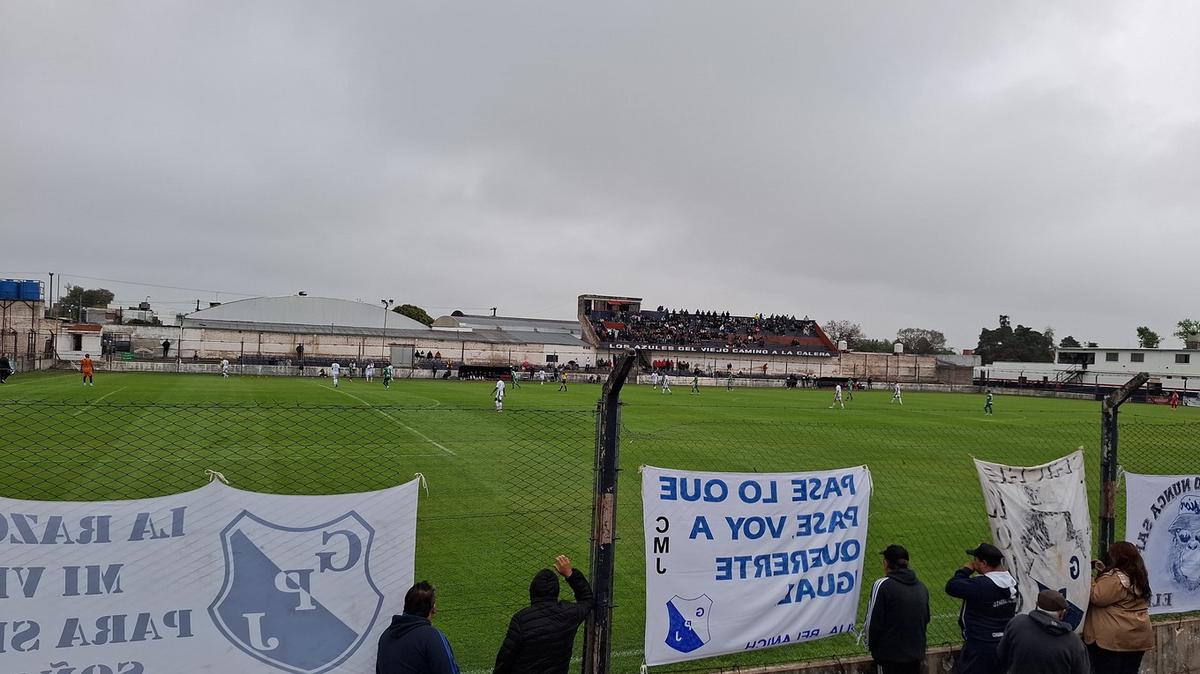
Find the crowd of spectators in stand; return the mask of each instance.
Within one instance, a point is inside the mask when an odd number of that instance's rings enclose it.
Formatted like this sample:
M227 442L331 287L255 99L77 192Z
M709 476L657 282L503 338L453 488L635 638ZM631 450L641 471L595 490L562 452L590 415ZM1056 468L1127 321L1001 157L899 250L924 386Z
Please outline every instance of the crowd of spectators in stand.
M602 341L624 340L630 342L692 345L720 343L728 346L743 347L766 346L768 337L816 337L815 323L807 318L801 319L786 315L731 316L728 312L673 310L660 307L655 311L625 312L594 312L590 317L593 326Z

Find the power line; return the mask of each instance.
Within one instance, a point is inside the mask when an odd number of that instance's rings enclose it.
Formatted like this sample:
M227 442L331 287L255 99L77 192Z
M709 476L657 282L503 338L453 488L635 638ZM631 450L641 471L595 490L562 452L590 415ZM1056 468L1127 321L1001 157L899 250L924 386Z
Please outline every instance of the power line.
M248 293L222 290L194 288L132 281L90 276L69 272L64 272L60 275L67 277L137 286L177 290L218 294L235 295L250 297L260 296L262 293Z

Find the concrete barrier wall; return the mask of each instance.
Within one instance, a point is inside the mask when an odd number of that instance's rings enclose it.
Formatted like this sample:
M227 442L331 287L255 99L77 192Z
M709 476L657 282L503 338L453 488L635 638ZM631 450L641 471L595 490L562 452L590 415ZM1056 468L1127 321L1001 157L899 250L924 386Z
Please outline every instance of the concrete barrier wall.
M221 372L219 364L209 363L158 361L123 361L115 360L111 363L100 361L95 362L98 370L112 372L176 373L217 375ZM297 365L238 365L230 363L230 373L235 376L290 376L317 377L321 367L306 366L302 375ZM433 379L435 373L431 370L395 368L395 379ZM382 378L382 367L376 367L376 378ZM436 377L440 379L446 370L437 370ZM457 378L457 370L451 370L451 378ZM343 376L348 372L348 368L343 368Z
M1200 617L1154 622L1156 647L1143 658L1140 674L1200 674ZM870 657L851 657L847 658L755 668L742 668L711 671L718 672L737 672L741 674L878 674ZM959 647L931 648L927 654L924 670L925 674L951 674Z

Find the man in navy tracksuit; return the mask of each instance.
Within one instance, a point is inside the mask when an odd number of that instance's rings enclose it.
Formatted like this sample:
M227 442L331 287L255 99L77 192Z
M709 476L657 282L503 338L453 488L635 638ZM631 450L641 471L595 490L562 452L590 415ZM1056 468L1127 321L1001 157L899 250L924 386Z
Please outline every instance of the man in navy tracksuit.
M946 594L963 600L959 621L964 641L955 670L957 674L1001 674L996 650L1008 623L1016 613L1018 593L1015 579L1006 571L1002 570L1003 555L999 549L989 543L981 543L977 548L965 552L973 557L970 562L956 572L946 585Z
M423 581L416 584L406 593L403 614L394 616L391 624L380 637L376 668L376 674L459 674L460 671L445 635L431 624L430 620L436 612L435 588L427 582Z

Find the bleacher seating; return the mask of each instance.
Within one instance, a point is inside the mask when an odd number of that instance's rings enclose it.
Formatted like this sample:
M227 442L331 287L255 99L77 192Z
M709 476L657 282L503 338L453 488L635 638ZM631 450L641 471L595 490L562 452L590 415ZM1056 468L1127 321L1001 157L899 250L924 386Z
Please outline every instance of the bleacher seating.
M804 347L826 350L832 346L813 320L785 315L734 316L727 312L705 311L673 311L661 308L631 312L593 311L588 317L599 339L604 343L623 342L646 344L781 349Z

